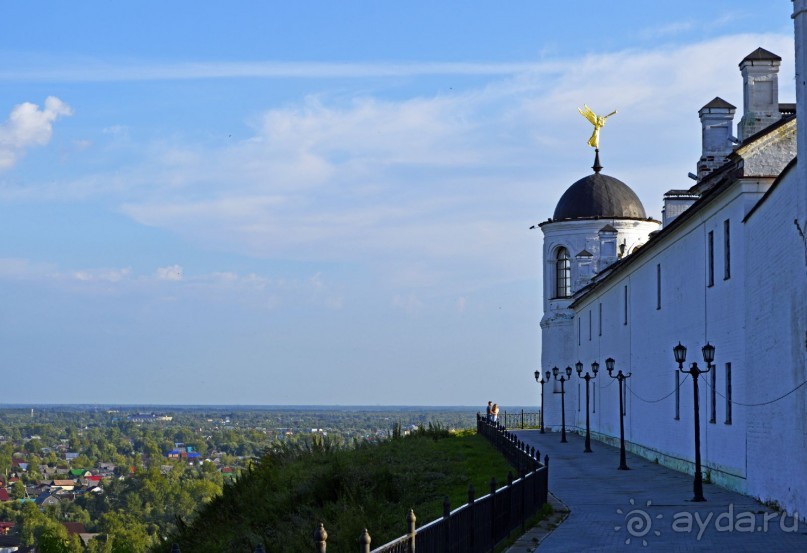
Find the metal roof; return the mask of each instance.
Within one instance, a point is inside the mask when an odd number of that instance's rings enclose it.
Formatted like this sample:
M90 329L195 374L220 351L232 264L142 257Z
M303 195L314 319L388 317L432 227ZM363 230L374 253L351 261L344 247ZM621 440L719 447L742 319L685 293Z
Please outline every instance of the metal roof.
M735 109L736 111L736 106L733 105L719 97L715 97L715 98L702 107L701 109L713 108L730 109Z
M740 64L747 61L780 61L783 59L781 57L769 51L759 47L744 58Z
M597 172L579 180L570 186L562 196L557 204L553 217L554 221L574 219L607 218L619 218L646 219L646 212L640 200L633 190L623 182L613 177Z

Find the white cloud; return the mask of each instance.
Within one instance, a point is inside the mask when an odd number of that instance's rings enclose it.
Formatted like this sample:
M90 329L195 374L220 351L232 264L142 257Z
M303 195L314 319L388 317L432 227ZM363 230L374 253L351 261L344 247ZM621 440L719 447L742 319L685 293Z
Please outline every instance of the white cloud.
M127 126L121 125L112 125L102 129L102 133L115 136L122 135L128 135L129 130Z
M76 151L82 151L86 150L92 146L92 141L85 139L77 139L73 141L73 146Z
M25 68L8 69L0 71L0 81L37 80L68 82L101 82L246 78L307 79L401 77L410 77L442 75L492 76L513 74L526 71L552 70L552 65L543 63L503 62L496 63L474 62L429 62L363 63L275 62L208 62L164 64L142 64L118 62L105 63L92 60L77 62L66 60L61 62L59 67Z
M324 286L321 273L319 272L312 276L309 280L309 282L314 289L319 290L323 288Z
M454 93L392 101L366 96L345 101L324 95L310 96L298 104L270 109L255 121L253 138L217 150L178 144L176 155L162 144L160 160L141 181L152 183L140 199L125 201L124 212L144 224L168 229L208 247L266 258L279 257L306 260L348 260L364 262L393 287L433 287L450 280L467 283L459 291L502 279L529 278L539 269L520 253L540 238L526 228L550 215L564 188L589 172L593 154L585 144L591 127L575 110L585 102L600 111L620 110L602 132L602 159L608 173L627 181L645 201L648 212L657 216L662 192L683 185L699 154L698 109L716 95L741 106L741 80L736 62L761 44L785 57L780 78L783 102L792 92L792 38L778 35L735 35L686 46L597 54L550 65L555 73L525 71L513 77L491 80L484 86Z
M150 146L135 163L112 174L98 174L42 187L4 187L2 195L13 196L88 197L99 195L119 201L122 211L138 222L173 232L209 251L229 251L256 257L323 262L336 260L359 263L399 294L398 307L411 303L398 290L449 287L461 294L497 281L536 277L540 233L527 228L550 215L562 191L589 171L593 155L585 144L591 127L575 110L585 102L600 112L620 110L602 132L602 159L606 172L627 182L639 193L649 213L658 216L662 192L685 185L700 152L697 109L717 95L741 107L741 80L736 62L760 45L783 56L780 80L782 102L793 97L792 38L786 35L734 35L685 46L612 52L519 67L516 73L496 74L483 85L444 95L397 99L311 95L294 104L272 108L253 120L252 137L219 148L164 138ZM319 294L317 301L345 297L341 290Z
M395 295L392 300L392 306L397 309L399 309L410 315L414 315L422 311L424 304L413 292L404 296Z
M107 296L111 294L131 295L149 300L166 301L197 301L202 298L207 301L229 304L238 303L254 308L277 309L284 306L306 305L331 310L341 310L346 302L343 294L328 284L324 275L320 272L309 278L271 278L251 272L241 274L229 271L225 271L188 275L180 265L172 265L158 268L153 274L138 274L130 268L96 268L66 269L22 258L0 258L0 281L33 282L55 289L67 289L72 293L91 295L101 294Z
M13 166L26 149L33 147L46 145L51 140L53 129L53 122L59 117L72 115L72 109L58 98L50 96L45 99L44 109L40 109L38 105L28 102L23 103L14 107L5 123L0 124L0 169L6 169Z
M687 32L695 28L695 22L691 20L681 21L668 22L663 25L648 29L643 30L639 35L644 39L657 39L661 37L672 36Z
M158 280L171 281L183 281L183 270L181 266L177 265L170 266L162 267L157 269L155 275Z
M26 280L47 278L54 273L54 267L48 264L33 262L31 260L20 258L0 258L0 278L8 280Z
M77 281L88 282L104 282L115 283L120 282L126 279L131 275L131 268L123 268L121 269L106 269L84 270L74 271L70 276Z

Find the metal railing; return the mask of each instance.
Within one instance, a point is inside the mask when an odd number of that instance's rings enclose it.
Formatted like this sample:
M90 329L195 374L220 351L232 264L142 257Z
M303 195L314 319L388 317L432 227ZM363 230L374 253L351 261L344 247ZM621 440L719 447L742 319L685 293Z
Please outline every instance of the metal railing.
M529 428L540 428L540 412L526 412L523 410L512 412L503 411L499 417L499 421L505 428L518 428L522 429Z
M507 485L498 488L495 478L490 481L490 493L477 499L473 487L469 488L467 503L452 511L446 498L443 517L427 524L418 529L415 524L415 516L411 510L407 518L408 534L375 549L370 549L370 537L366 530L362 536L360 553L480 553L491 551L519 526L524 532L526 521L536 515L547 502L548 486L548 456L544 458L544 464L540 463L540 452L520 441L501 424L491 422L477 414L477 432L488 439L508 460L520 475L516 480L510 472Z

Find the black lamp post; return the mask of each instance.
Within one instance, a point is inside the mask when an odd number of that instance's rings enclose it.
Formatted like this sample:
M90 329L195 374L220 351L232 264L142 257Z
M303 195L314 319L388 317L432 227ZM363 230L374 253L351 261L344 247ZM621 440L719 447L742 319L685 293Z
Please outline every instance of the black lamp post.
M596 378L599 369L599 365L596 361L591 364L591 374L587 371L584 376L582 373L583 367L583 362L578 361L575 366L577 371L578 377L585 379L586 385L586 430L585 447L584 452L592 452L590 442L589 397L589 384L591 379Z
M545 407L544 400L544 387L545 383L549 380L551 375L550 371L546 371L546 380L543 379L543 375L537 369L534 373L535 379L541 386L541 400L540 423L540 433L545 433L544 426L544 411Z
M617 375L612 375L616 361L612 358L608 358L606 361L606 366L609 376L610 377L618 380L619 386L619 399L620 421L620 464L617 470L630 470L626 463L626 456L624 436L624 423L623 382L632 375L632 373L624 374L620 369Z
M556 380L560 381L561 385L562 413L562 428L561 443L567 443L565 423L565 382L571 377L572 371L571 367L567 366L565 370L565 375L561 374L558 367L553 367L552 372Z
M703 494L703 488L701 468L700 442L699 419L699 395L698 376L709 372L713 368L712 363L714 361L715 347L708 342L702 348L703 359L707 364L707 369L703 370L699 368L696 362L692 363L690 369L685 371L683 367L686 360L686 354L687 348L680 343L673 348L675 359L679 366L679 372L692 375L694 398L695 460L695 470L693 486L694 496L692 502L702 502L706 500Z

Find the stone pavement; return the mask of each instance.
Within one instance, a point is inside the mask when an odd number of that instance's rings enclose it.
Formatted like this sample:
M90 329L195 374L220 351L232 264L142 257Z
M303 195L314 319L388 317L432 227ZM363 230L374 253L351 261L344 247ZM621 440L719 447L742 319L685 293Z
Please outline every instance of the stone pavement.
M560 443L560 433L552 432L541 434L536 430L514 431L519 439L549 455L549 490L572 511L556 528L535 528L508 551L533 551L536 543L539 552L651 551L680 552L712 550L739 552L807 552L807 523L783 516L751 498L704 482L705 503L692 503L692 476L669 469L632 454L627 454L628 471L618 471L620 449L592 440L592 453L584 453L584 438L567 432L568 443Z

